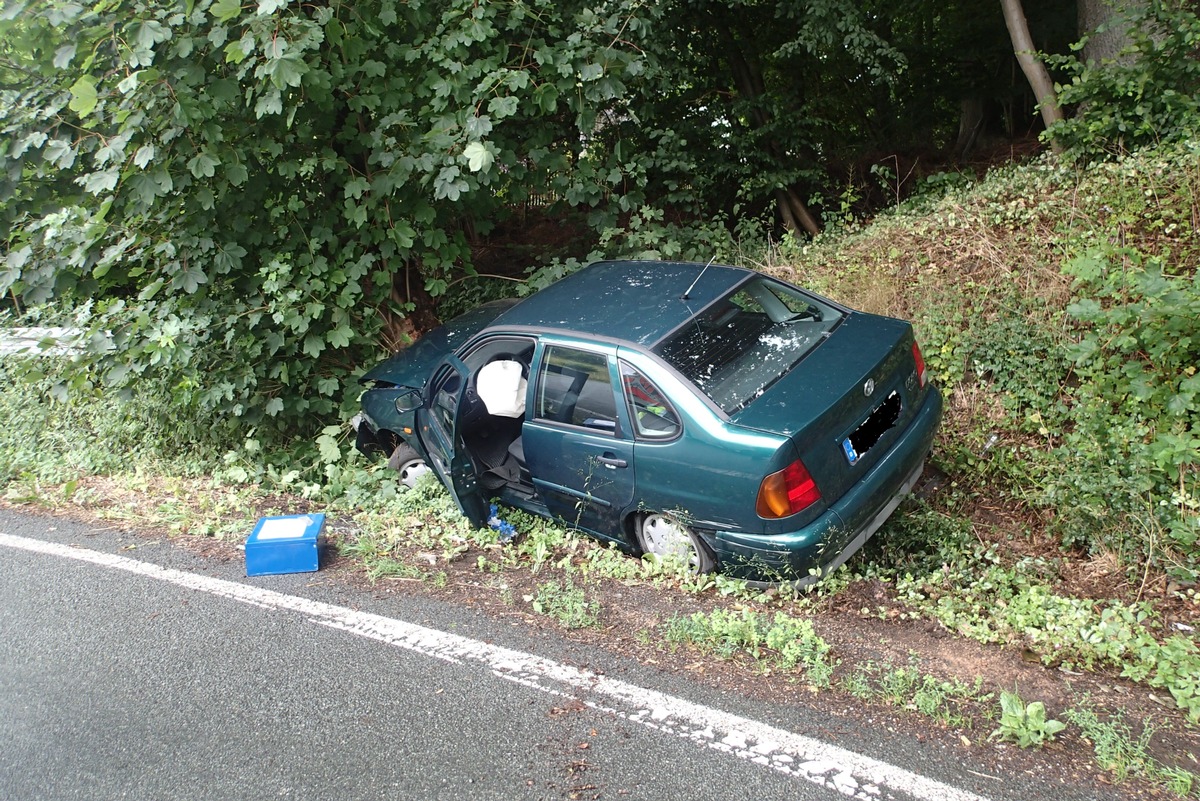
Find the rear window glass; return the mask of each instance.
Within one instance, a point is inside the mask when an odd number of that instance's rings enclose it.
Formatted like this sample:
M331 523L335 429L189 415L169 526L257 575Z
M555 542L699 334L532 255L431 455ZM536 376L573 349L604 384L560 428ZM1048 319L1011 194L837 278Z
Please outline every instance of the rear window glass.
M756 277L739 287L735 292L706 308L655 348L656 352L729 414L744 408L801 360L841 321L843 315L837 308L799 290L763 277Z

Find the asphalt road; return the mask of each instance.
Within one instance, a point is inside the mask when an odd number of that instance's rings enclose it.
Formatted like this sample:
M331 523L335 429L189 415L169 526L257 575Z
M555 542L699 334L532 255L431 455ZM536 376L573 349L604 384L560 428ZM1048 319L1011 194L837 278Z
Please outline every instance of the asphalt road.
M556 799L746 799L921 798L966 801L1055 797L1059 801L1099 797L1093 788L1070 787L1054 776L988 777L950 752L882 732L817 718L807 710L767 706L566 641L552 631L532 632L427 599L383 595L351 587L324 573L247 579L238 564L214 562L171 544L113 530L89 531L69 521L0 511L0 801L96 799Z

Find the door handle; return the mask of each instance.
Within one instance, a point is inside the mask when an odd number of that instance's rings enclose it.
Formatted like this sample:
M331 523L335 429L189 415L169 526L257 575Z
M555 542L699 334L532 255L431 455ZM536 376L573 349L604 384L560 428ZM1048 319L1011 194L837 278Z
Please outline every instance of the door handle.
M598 462L603 465L611 469L624 468L628 466L628 462L624 459L618 458L609 454L605 454L605 455L598 457Z

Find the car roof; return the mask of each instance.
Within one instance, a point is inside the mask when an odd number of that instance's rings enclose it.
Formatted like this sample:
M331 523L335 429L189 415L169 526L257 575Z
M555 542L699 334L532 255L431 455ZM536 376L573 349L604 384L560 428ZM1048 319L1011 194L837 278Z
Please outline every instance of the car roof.
M753 273L748 269L721 265L686 262L632 260L596 262L560 280L525 299L496 319L493 326L526 326L541 330L557 330L631 342L646 347L652 347L710 303L726 295Z

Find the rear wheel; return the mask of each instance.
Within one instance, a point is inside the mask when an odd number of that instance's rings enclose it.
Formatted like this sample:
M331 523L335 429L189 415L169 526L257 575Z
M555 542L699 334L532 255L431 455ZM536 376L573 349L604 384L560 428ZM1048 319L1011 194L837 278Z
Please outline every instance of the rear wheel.
M650 553L662 558L675 558L685 562L693 573L710 573L716 568L716 560L708 546L698 535L689 528L668 515L657 513L652 513L639 517L636 529L638 544L644 553Z
M400 444L393 452L388 462L389 466L396 470L399 474L400 483L410 488L414 487L421 476L430 471L429 466L416 450L407 444Z

